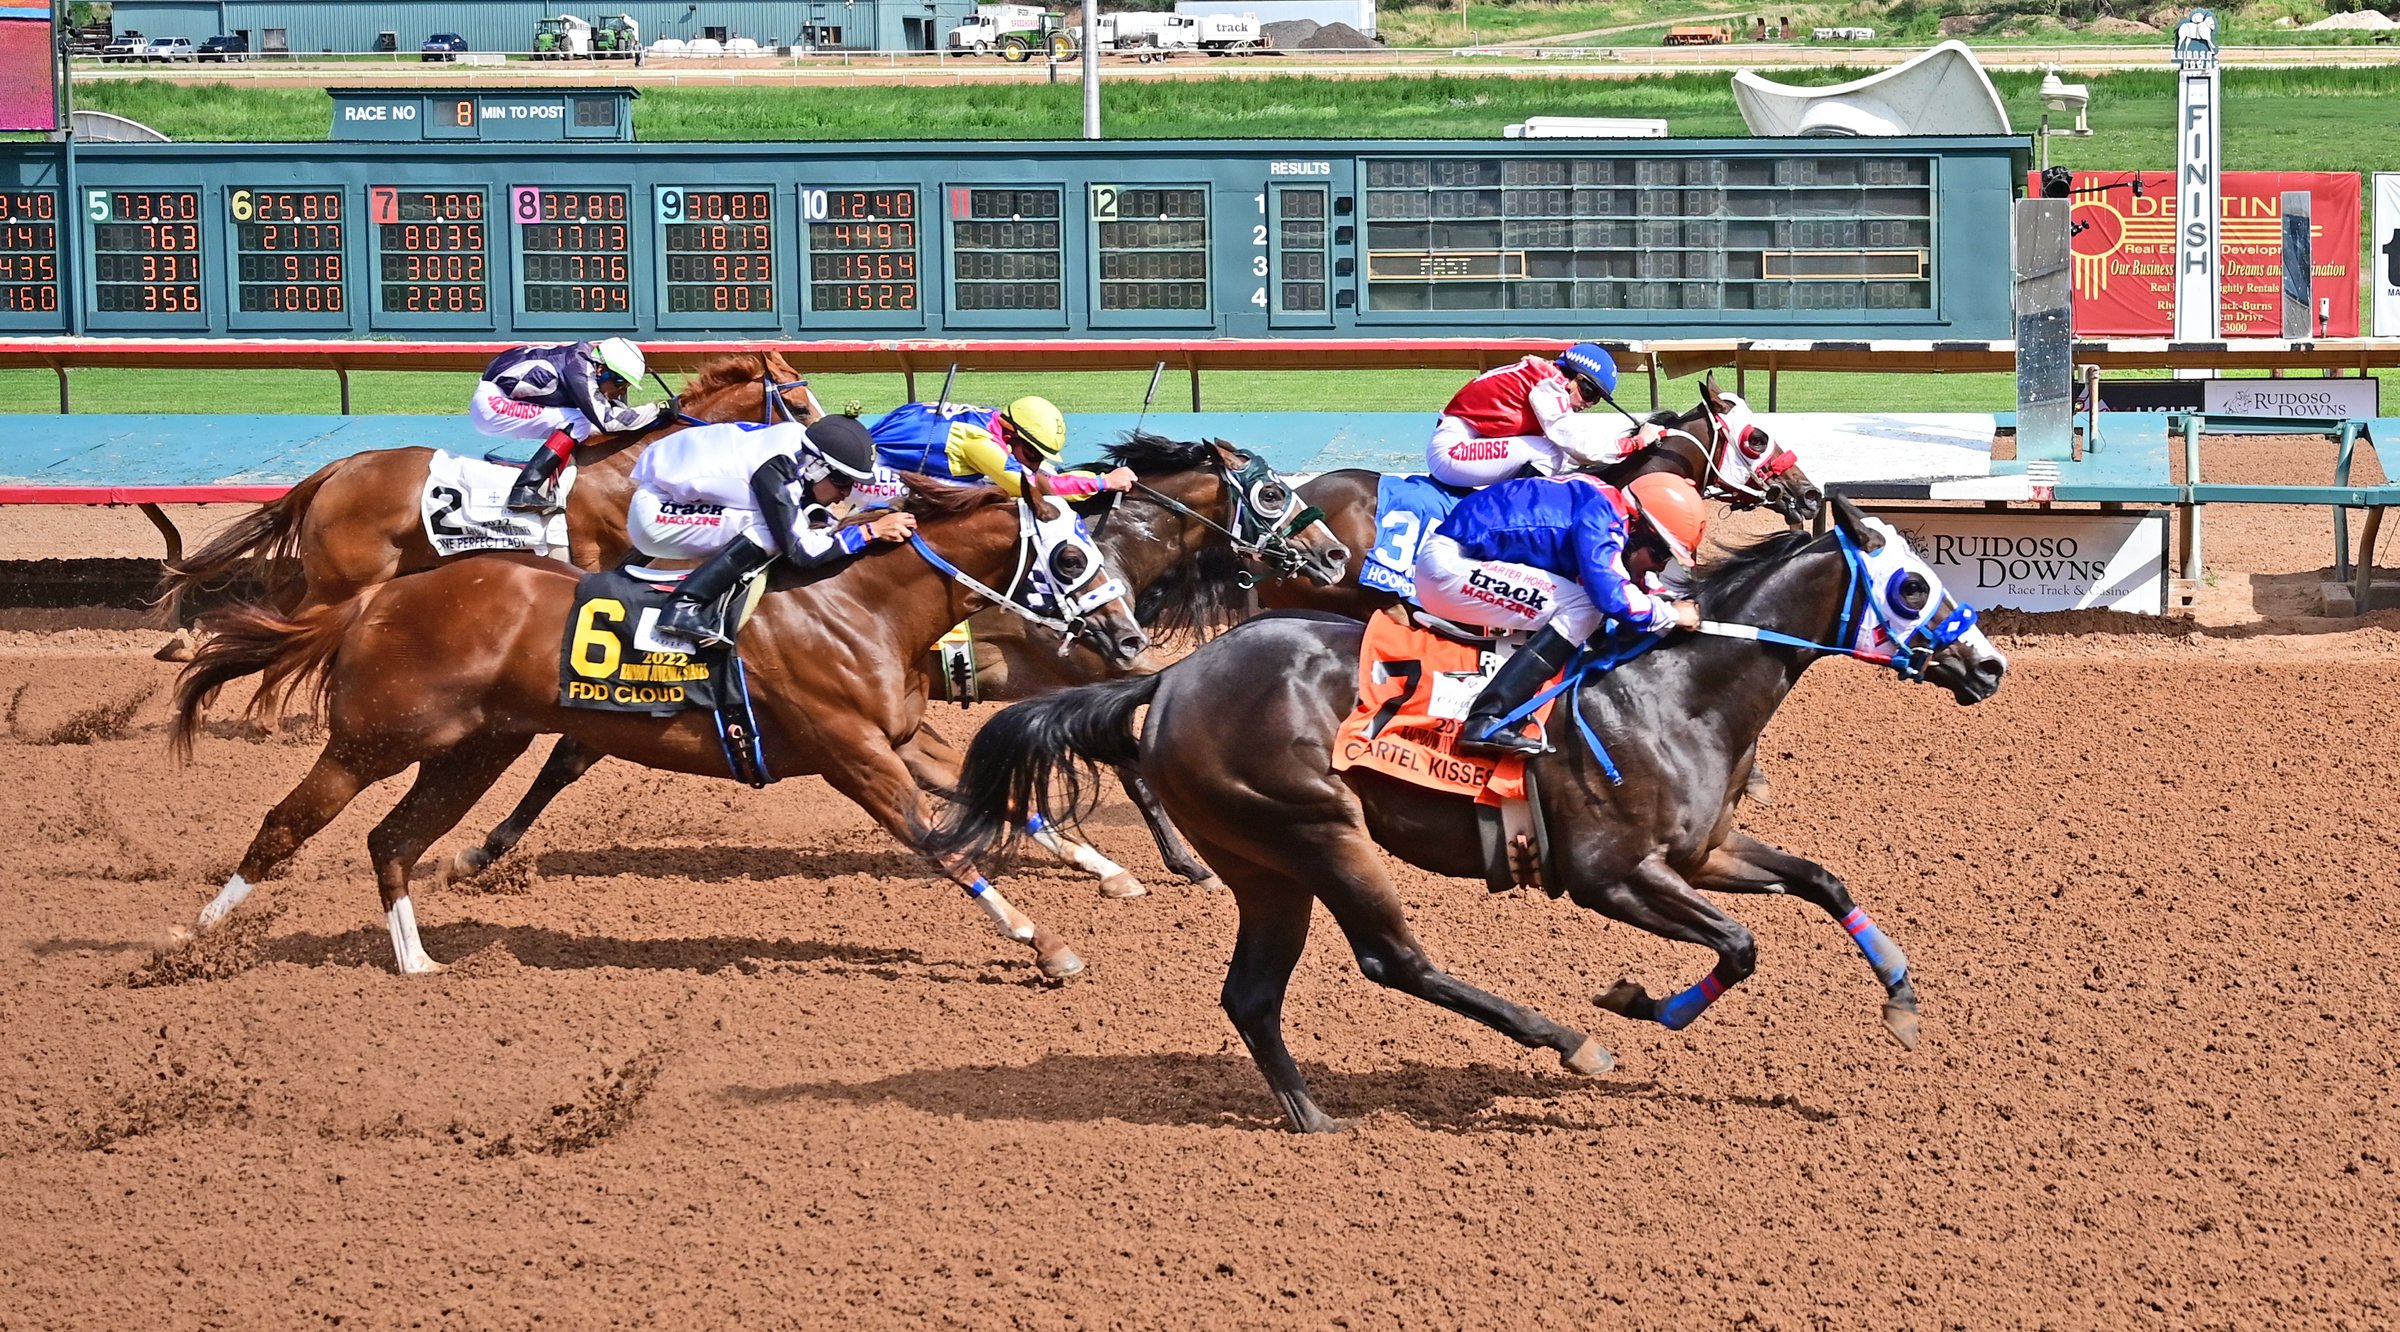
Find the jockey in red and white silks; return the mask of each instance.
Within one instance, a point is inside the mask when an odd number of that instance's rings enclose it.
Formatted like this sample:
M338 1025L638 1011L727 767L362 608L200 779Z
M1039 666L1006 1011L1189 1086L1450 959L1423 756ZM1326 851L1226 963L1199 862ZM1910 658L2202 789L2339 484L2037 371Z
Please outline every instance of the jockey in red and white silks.
M1586 467L1606 466L1659 437L1659 426L1645 424L1631 435L1614 420L1587 419L1579 414L1587 407L1612 400L1619 373L1612 358L1598 344L1578 343L1554 361L1534 356L1478 376L1456 393L1437 420L1428 448L1428 470L1439 482L1475 489L1532 471L1544 475Z

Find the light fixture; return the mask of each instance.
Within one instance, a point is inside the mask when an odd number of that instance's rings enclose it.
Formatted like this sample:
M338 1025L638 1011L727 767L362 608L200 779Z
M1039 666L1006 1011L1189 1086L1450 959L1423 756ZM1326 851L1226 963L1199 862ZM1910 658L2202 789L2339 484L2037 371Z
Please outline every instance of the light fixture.
M2044 109L2037 135L2041 142L2040 166L2047 169L2050 158L2047 139L2058 134L2087 137L2092 133L2086 121L2086 113L2090 97L2088 85L2064 83L2056 67L2050 67L2038 90ZM2050 112L2075 111L2075 127L2070 130L2052 130L2050 122Z

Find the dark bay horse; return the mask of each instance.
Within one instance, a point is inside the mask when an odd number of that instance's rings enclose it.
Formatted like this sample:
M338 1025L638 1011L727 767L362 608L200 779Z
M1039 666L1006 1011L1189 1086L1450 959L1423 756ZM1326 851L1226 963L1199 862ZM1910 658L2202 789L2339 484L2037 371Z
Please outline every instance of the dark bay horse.
M421 504L433 448L411 447L365 451L328 463L289 491L240 520L184 560L169 566L159 588L170 614L177 617L195 590L220 585L248 569L268 587L268 601L288 613L345 599L364 588L438 563L425 534ZM567 497L572 561L585 568L599 568L627 550L626 521L632 468L646 444L697 421L811 420L817 414L796 371L776 352L724 357L704 367L681 389L680 416L667 416L643 432L595 437L577 448L578 479ZM296 560L299 576L275 581L276 565Z
M1602 480L1620 487L1645 474L1667 470L1693 480L1705 497L1741 509L1765 506L1796 526L1814 522L1823 503L1822 491L1760 429L1748 426L1749 408L1738 396L1718 391L1712 375L1701 382L1702 401L1681 416L1664 412L1650 419L1670 429L1665 438L1596 473ZM1358 619L1396 603L1394 594L1360 584L1360 564L1384 538L1377 526L1380 473L1362 469L1341 469L1316 476L1300 487L1300 496L1325 514L1328 527L1353 556L1343 579L1325 588L1287 583L1260 588L1257 602L1266 609L1318 609Z
M1289 487L1265 462L1222 441L1176 441L1139 432L1107 451L1105 467L1130 467L1140 482L1134 491L1100 496L1082 505L1096 541L1131 589L1144 631L1171 644L1235 613L1256 573L1292 575L1326 583L1339 576L1350 556L1323 525L1286 500ZM1164 664L1149 657L1122 667L1092 648L998 608L989 608L968 620L976 647L979 696L995 701L1018 699ZM518 844L550 802L600 760L601 755L568 739L560 742L516 808L477 845L459 851L443 868L452 881L475 877ZM929 699L939 694L935 656L930 650L914 663L912 766L934 792L954 784L961 754L922 718ZM1049 852L1097 877L1104 895L1127 899L1147 892L1137 877L1096 849L1045 830L1036 835ZM1150 824L1169 869L1199 883L1212 879L1128 773L1127 790Z
M211 929L367 786L418 764L414 785L367 839L401 971L436 970L419 943L409 891L410 870L430 844L453 826L541 733L559 733L591 751L671 771L729 777L712 716L695 710L668 717L563 708L558 702L561 646L581 570L523 553L489 553L375 585L350 598L289 615L265 606L235 606L202 622L209 634L179 679L172 743L188 754L205 704L225 681L263 672L254 710L270 708L311 684L323 702L330 737L310 773L266 818L231 878L198 918ZM770 591L740 639L769 772L782 777L817 773L912 848L931 814L911 769L920 708L911 698L914 661L980 600L916 548L879 545L830 574ZM1012 581L1020 561L1020 504L992 488L955 487L911 478L909 507L923 516L922 545L985 586ZM939 862L1010 937L1031 946L1043 975L1063 979L1084 966L1068 946L1015 909L963 860ZM1078 630L1112 660L1129 663L1148 647L1122 595L1082 617ZM1043 524L1035 558L1067 557L1115 574L1064 513Z
M1614 1058L1590 1036L1460 981L1435 965L1409 928L1376 846L1437 874L1466 878L1482 873L1473 805L1362 769L1337 776L1331 766L1336 729L1356 699L1361 625L1321 613L1287 613L1242 624L1157 676L1091 686L1005 709L972 742L952 818L933 844L948 854L977 854L1006 839L1029 812L1048 809L1055 778L1077 799L1076 761L1135 763L1181 829L1233 887L1241 918L1222 1002L1296 1130L1338 1128L1316 1103L1283 1041L1280 1008L1318 900L1326 904L1368 978L1473 1018L1586 1074L1606 1071ZM1681 637L1587 682L1561 702L1550 732L1560 751L1534 761L1554 865L1545 883L1589 910L1716 953L1717 965L1698 985L1662 1000L1625 980L1594 1002L1620 1015L1680 1029L1756 966L1753 937L1702 892L1787 893L1818 906L1849 930L1885 988L1884 1023L1912 1049L1919 1025L1905 958L1826 868L1737 831L1734 816L1760 734L1801 674L1830 647L1871 655L1878 631L1902 648L1895 665L1973 704L1996 692L2008 665L1898 534L1836 498L1834 530L1822 537L1787 532L1736 554L1697 583L1707 633ZM1591 738L1603 743L1623 778L1612 782ZM1137 743L1132 717L1149 706Z

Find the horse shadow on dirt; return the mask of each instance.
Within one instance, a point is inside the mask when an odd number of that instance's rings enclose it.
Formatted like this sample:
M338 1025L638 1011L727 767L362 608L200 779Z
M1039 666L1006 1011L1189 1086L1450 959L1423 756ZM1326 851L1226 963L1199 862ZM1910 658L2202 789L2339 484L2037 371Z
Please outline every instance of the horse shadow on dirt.
M773 880L791 878L823 880L846 877L921 878L931 884L939 878L932 865L895 843L867 850L796 847L720 845L682 846L617 846L542 850L533 856L533 871L537 876L605 878L626 875L673 878L708 883ZM1081 873L1038 858L996 857L985 869L994 876L1074 879Z
M960 1066L910 1071L866 1082L812 1081L767 1087L730 1085L720 1095L728 1106L765 1107L802 1103L899 1104L931 1114L981 1120L1090 1124L1110 1120L1156 1126L1216 1125L1281 1131L1286 1124L1252 1062L1243 1053L1112 1055L1058 1054L1017 1066ZM1621 1100L1712 1109L1742 1108L1788 1115L1811 1124L1835 1121L1840 1115L1789 1096L1705 1095L1662 1087L1658 1082L1593 1079L1494 1064L1442 1065L1405 1061L1398 1068L1345 1073L1303 1061L1304 1072L1330 1114L1361 1118L1392 1114L1426 1129L1450 1132L1513 1133L1604 1128L1617 1117L1593 1111L1598 1101Z
M615 968L712 974L729 971L748 975L789 968L919 982L1034 985L1021 961L996 958L979 962L927 958L916 950L779 938L773 940L722 935L638 939L576 934L535 926L512 926L472 921L423 927L422 938L434 956L456 962L498 946L520 967L533 970L579 970ZM265 944L258 960L312 967L364 967L389 971L392 962L389 932L381 927L363 927L338 934L298 933L276 936Z

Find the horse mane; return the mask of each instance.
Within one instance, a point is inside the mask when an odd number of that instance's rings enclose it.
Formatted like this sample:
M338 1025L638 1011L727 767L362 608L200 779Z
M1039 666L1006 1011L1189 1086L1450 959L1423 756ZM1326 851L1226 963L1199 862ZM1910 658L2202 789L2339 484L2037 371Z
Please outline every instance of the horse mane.
M1110 467L1121 466L1129 468L1142 477L1189 471L1213 464L1216 457L1215 446L1207 441L1178 441L1137 429L1120 442L1103 451L1105 464Z
M1778 533L1747 544L1730 552L1727 558L1694 573L1695 594L1704 616L1716 618L1745 596L1776 569L1819 540L1815 534L1802 530Z
M697 396L712 393L732 386L756 383L771 377L766 366L764 355L756 353L737 353L717 358L704 365L686 382L681 391L682 396Z
M960 484L912 472L897 473L908 492L894 508L923 518L942 518L964 516L984 508L1014 502L1013 497L995 485ZM852 516L850 522L870 521L887 509L866 509Z

